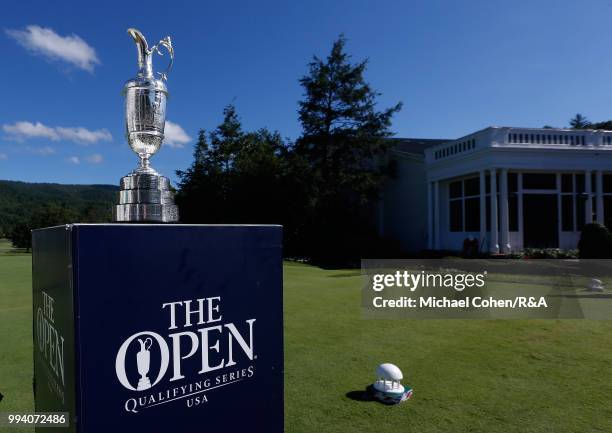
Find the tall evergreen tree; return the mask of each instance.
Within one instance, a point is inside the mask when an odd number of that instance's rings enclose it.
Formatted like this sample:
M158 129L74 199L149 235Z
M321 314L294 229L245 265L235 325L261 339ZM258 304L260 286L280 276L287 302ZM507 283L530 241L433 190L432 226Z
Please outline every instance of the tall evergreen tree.
M180 180L177 198L182 221L192 223L284 223L285 210L283 206L282 197L286 197L286 190L284 186L291 183L284 180L287 169L285 164L287 149L280 135L264 128L254 132L244 132L240 120L233 105L229 105L224 110L223 122L209 134L201 129L194 150L194 161L186 171L176 171Z
M241 148L244 135L241 123L239 119L234 105L230 104L224 108L223 113L224 118L222 123L210 134L210 155L214 163L216 163L222 172L228 172L231 168L232 164L237 152L239 152Z
M401 103L380 111L376 107L376 100L379 95L364 79L364 73L367 67L367 60L351 64L350 55L345 52L346 39L341 35L333 44L330 54L324 60L315 56L309 66L309 73L300 80L305 96L299 103L299 118L302 124L303 134L296 144L296 152L307 161L310 173L311 187L311 211L313 224L308 238L313 240L312 250L324 251L328 259L353 254L358 255L362 246L370 242L373 235L372 207L379 191L386 169L379 158L388 148L388 139L392 134L390 128L393 115L401 109Z
M221 174L218 163L211 158L206 131L200 128L193 153L194 159L191 166L187 170L175 172L179 178L176 202L180 209L181 220L189 223L218 222L217 207L210 204L218 204L221 200L220 188ZM206 218L202 215L206 210Z
M591 127L591 123L589 121L586 117L579 113L578 113L571 119L570 120L570 127L573 129L587 129Z

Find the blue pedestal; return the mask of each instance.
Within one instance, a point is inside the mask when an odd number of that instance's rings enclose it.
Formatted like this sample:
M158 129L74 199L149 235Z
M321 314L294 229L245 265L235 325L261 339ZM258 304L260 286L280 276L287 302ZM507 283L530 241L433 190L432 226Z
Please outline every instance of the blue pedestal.
M237 432L281 433L283 429L283 379L281 226L248 226L77 224L33 231L33 285L35 392L36 411L70 411L70 427L62 429L43 428L39 431L113 432Z

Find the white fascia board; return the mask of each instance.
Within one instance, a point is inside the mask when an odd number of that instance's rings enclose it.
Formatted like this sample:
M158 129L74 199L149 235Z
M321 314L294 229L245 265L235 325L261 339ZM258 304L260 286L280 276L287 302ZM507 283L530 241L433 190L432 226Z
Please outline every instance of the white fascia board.
M427 177L429 181L453 178L477 173L481 170L488 170L492 168L506 168L512 170L518 170L552 172L578 172L586 170L597 170L612 171L612 149L558 148L543 148L525 147L521 148L504 146L495 146L481 149L474 152L435 162L427 165Z
M425 159L424 155L420 154L412 153L408 152L404 152L396 150L392 150L391 152L394 157L405 159L411 160L425 163Z

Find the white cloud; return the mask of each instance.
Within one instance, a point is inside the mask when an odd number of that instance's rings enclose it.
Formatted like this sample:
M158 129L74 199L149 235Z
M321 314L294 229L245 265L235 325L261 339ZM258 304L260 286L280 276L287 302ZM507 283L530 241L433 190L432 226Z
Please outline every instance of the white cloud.
M85 160L90 163L93 164L99 164L103 162L103 156L100 154L92 154L90 155L85 157Z
M0 160L4 160L8 159L8 155L4 153L0 153Z
M191 137L189 137L183 128L179 125L170 121L166 121L165 125L164 136L164 144L170 147L175 148L183 148L185 144L191 142Z
M56 153L56 151L53 147L49 146L43 146L45 147L37 148L29 148L29 149L32 153L37 154L42 156L46 156L51 155Z
M84 161L93 164L99 164L103 162L103 156L100 154L92 154L90 155L84 157L74 156L72 156L66 158L66 162L73 165L77 165L82 164L80 163Z
M56 127L55 129L60 137L66 140L84 144L92 144L101 141L112 141L112 136L108 130L103 129L92 131L82 127Z
M8 134L7 138L21 142L31 138L46 138L54 141L65 140L87 145L96 143L99 141L112 141L112 135L107 129L91 130L81 127L50 127L38 122L34 123L27 121L20 121L13 124L3 124L3 130Z
M39 122L33 123L25 121L21 121L11 125L7 124L3 125L3 130L7 133L14 139L18 141L22 141L27 138L47 138L55 141L59 140L59 136L54 128L48 127Z
M46 28L35 25L29 25L24 30L9 29L5 30L6 34L15 40L19 44L33 53L52 60L62 60L88 72L93 72L95 65L101 63L94 48L89 45L77 35L60 36L50 28Z

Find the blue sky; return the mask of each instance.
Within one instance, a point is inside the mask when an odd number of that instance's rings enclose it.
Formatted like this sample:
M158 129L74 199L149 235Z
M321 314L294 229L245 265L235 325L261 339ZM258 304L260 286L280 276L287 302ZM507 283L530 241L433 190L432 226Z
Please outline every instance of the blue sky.
M383 94L379 99L381 108L402 100L404 107L394 120L393 130L402 137L454 138L489 125L532 126L565 126L572 115L579 111L594 121L612 119L612 2L608 1L401 1L263 1L133 2L6 2L0 20L2 99L0 106L0 179L70 183L116 183L137 164L123 137L122 84L137 73L135 48L125 29L138 27L151 43L171 34L176 52L175 67L169 77L168 120L175 124L174 147L166 146L151 160L154 167L174 180L174 171L190 165L193 141L199 128L211 129L219 123L224 105L234 102L247 130L266 126L294 139L301 133L296 111L302 92L298 82L313 54L326 56L334 39L343 32L348 39L347 49L356 59L370 58L366 79ZM162 68L165 58L156 58L156 68Z

